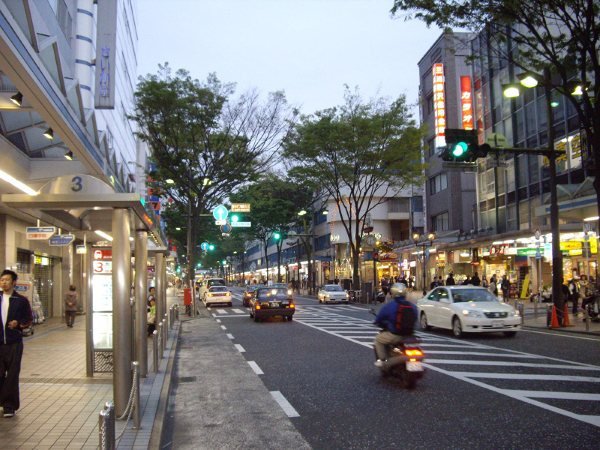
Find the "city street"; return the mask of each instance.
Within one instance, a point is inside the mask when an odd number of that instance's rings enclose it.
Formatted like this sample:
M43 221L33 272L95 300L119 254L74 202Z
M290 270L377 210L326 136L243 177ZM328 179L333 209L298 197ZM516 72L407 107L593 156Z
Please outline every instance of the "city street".
M292 323L275 318L258 324L251 320L236 291L233 308L212 307L210 312L228 337L264 384L311 447L316 448L552 448L597 448L600 423L600 340L596 336L572 334L552 334L543 330L524 329L514 338L506 338L502 334L455 339L446 331L419 332L427 358L427 372L414 391L404 390L393 381L381 378L373 363L371 344L376 332L368 308L363 305L321 305L313 298L297 296L298 307ZM264 426L275 434L280 425L273 423ZM177 448L177 436L173 436L173 448ZM177 421L177 415L170 414L170 419Z

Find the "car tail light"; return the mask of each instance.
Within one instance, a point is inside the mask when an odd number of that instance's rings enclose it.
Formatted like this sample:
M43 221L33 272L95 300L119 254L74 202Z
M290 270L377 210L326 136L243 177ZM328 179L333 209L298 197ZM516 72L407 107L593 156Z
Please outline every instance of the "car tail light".
M294 309L295 308L295 304L294 303L290 303L289 305L289 309L290 308Z
M256 311L257 310L260 310L261 308L260 304L257 303L255 306Z

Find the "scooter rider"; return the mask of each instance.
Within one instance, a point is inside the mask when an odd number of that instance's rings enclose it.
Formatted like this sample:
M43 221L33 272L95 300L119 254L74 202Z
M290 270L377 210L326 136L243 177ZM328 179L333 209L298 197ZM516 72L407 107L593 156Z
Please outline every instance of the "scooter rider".
M394 300L383 306L377 315L374 323L385 330L377 334L375 341L375 348L378 360L374 363L378 367L382 367L384 362L388 357L388 347L401 343L405 337L413 335L414 328L418 313L416 306L405 298L407 290L406 286L401 283L394 283L390 288L390 293Z

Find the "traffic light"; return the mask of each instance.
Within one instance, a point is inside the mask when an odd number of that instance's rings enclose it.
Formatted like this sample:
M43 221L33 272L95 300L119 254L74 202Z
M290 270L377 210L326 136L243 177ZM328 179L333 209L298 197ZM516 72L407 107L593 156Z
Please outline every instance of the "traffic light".
M477 130L449 129L445 130L446 147L440 156L444 161L459 162L475 162L478 158L482 158L486 156L490 148L488 144L478 145Z
M278 240L281 239L281 233L277 232L273 233L273 236L274 240Z
M230 216L230 221L231 223L235 223L239 222L240 218L238 214L234 214Z

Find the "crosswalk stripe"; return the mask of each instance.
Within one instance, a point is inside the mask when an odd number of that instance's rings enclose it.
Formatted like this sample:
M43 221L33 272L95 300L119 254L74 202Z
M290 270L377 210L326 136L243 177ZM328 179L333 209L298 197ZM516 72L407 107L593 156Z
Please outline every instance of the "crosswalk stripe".
M527 374L494 373L482 372L454 372L453 370L452 374L459 377L482 378L490 379L513 380L553 381L596 383L600 383L600 378L595 377L567 375Z

